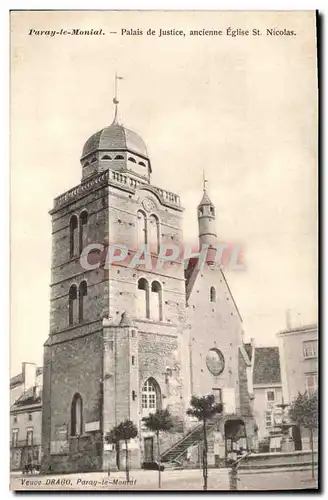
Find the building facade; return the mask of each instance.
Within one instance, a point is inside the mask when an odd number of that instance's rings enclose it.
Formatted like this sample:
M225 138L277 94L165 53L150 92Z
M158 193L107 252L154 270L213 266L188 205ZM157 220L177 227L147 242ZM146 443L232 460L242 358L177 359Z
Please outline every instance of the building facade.
M42 394L42 381L43 377L41 368L32 363L23 363L22 372L11 379L10 384L12 404L10 410L10 430L11 434L10 451L10 462L11 470L22 470L26 465L31 464L40 466L41 458Z
M115 117L112 124L91 136L84 145L81 159L82 175L80 184L57 198L51 211L52 225L51 325L49 337L44 346L43 433L43 471L97 470L123 467L125 452L105 442L105 434L124 419L131 419L139 428L138 438L130 446L130 459L132 468L154 459L154 435L143 428L142 418L160 408L168 408L174 420L174 430L162 438L161 449L163 455L197 425L185 417L191 395L214 394L216 399L224 402L225 414L215 428L227 449L227 437L234 422L242 427L241 435L250 440L254 430L247 383L247 369L251 364L243 343L241 318L223 272L209 251L206 266L200 269L192 258L185 261L182 251L167 262L163 249L172 246L183 248L182 220L183 210L178 195L151 184L152 166L143 139L118 123L116 107ZM216 244L215 209L204 188L203 197L197 209L200 247L205 244L211 249Z
M289 328L277 334L281 344L280 354L281 353L284 396L286 402L292 403L299 393L307 392L310 395L318 390L318 326L314 324L312 325L302 326L295 328ZM302 445L303 449L310 449L310 439L309 434L306 429L302 429Z
M278 347L273 346L271 347L254 347L252 356L253 364L253 392L254 396L253 407L254 417L258 427L258 435L259 441L269 437L274 430L277 419L281 418L281 412L277 406L281 404L283 396L279 351Z

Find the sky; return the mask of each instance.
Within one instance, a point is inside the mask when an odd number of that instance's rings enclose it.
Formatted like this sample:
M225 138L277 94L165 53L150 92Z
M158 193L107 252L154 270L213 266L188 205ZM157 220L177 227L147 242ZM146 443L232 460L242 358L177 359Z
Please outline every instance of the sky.
M152 164L152 184L179 194L184 208L184 236L189 242L197 239L196 208L202 196L202 176L205 169L209 196L216 207L216 230L221 241L241 243L247 268L243 271L228 271L226 276L243 319L246 340L253 337L257 345L277 344L276 333L286 327L286 310L290 310L295 326L316 322L317 310L317 96L315 18L314 12L100 12L26 12L11 13L11 375L19 373L23 360L42 364L43 345L49 333L49 295L51 252L51 219L49 213L54 197L79 184L81 177L80 157L84 143L96 131L110 124L113 119L114 72L124 77L119 86L119 114L122 123L139 134L145 141ZM30 30L58 30L62 29L101 29L107 34L98 36L63 36L29 35ZM121 30L144 30L150 29L183 30L187 36L122 35ZM261 31L261 36L229 36L225 34L228 27ZM223 36L189 36L189 30L223 30ZM267 29L294 30L296 35L266 36Z

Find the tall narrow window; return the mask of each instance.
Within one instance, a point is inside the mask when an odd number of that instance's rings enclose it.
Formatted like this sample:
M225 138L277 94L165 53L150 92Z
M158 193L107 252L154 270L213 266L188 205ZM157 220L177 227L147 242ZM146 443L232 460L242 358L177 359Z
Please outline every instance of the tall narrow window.
M83 407L83 403L80 394L76 393L73 398L71 406L71 435L73 436L77 436L82 435L82 431L83 421L82 417Z
M275 391L273 390L267 390L266 394L267 398L267 400L270 404L271 403L275 401Z
M87 233L88 213L84 210L80 215L80 222L79 241L79 249L80 255L82 252L84 247L86 246L87 242Z
M304 341L303 344L303 350L304 358L313 358L317 357L318 345L318 344L317 340L312 340L308 341Z
M87 283L84 281L82 281L79 287L79 322L81 322L84 320L85 310L85 302L87 294Z
M138 282L138 299L137 297L138 302L137 304L138 316L141 318L149 318L149 286L148 282L145 278L141 278Z
M12 432L12 447L17 447L18 441L18 429L14 429Z
M162 321L163 317L162 312L162 288L160 283L156 281L154 281L151 286L151 305L150 310L152 319Z
M138 247L140 248L141 245L147 244L147 239L148 241L147 234L147 222L145 213L141 211L137 211L137 229Z
M77 254L77 244L78 224L78 219L76 215L73 215L70 220L70 256L71 258Z
M26 442L26 443L28 446L32 446L33 444L33 430L31 429L27 429Z
M76 285L72 285L69 290L69 325L73 325L77 317L76 311L77 307L77 289Z
M212 286L210 289L210 302L216 302L216 291L215 287Z
M149 235L150 251L153 253L158 254L159 252L160 238L160 229L159 220L156 215L151 215L149 219Z
M318 374L316 373L308 373L310 374L306 374L306 389L307 391L309 396L312 396L318 389Z

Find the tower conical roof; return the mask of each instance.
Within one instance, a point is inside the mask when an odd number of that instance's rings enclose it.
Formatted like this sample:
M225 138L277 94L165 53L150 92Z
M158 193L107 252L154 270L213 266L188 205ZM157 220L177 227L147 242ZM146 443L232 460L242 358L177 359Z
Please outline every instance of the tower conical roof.
M213 207L213 204L210 199L205 189L203 195L203 196L201 201L199 205L198 206L198 207L206 205L212 205Z

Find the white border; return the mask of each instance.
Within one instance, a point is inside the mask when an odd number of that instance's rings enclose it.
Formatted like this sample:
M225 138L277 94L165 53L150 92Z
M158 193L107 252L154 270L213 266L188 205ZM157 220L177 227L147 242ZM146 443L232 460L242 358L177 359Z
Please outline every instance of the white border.
M263 2L257 1L242 2L235 0L228 0L219 2L214 0L195 1L169 0L164 2L160 0L156 2L143 0L136 3L130 0L110 1L111 0L75 1L69 0L44 2L33 0L29 2L4 0L0 7L1 20L2 58L2 74L6 77L1 79L2 85L1 97L3 126L1 137L1 151L4 152L0 175L1 202L0 221L2 231L1 260L4 264L2 268L1 293L1 318L3 318L2 335L5 345L1 352L3 357L1 365L2 373L1 381L2 385L2 395L7 395L9 404L8 376L9 372L8 352L9 348L9 299L8 295L9 279L9 247L8 243L9 229L8 221L9 217L9 143L8 139L9 121L9 17L8 10L61 10L114 10L267 10L313 10L317 9L323 14L327 12L326 6L328 2L321 0L316 2L308 0L299 1L281 0ZM9 478L9 448L5 430L5 437L2 449L6 456L2 455L1 466L1 498L7 498L11 495L8 490ZM9 414L4 403L1 418L2 429L9 429ZM328 343L325 342L324 358L328 359L327 347ZM326 205L327 201L323 200L322 210L326 215ZM320 140L325 142L326 130ZM321 47L327 53L326 41L323 40L325 47ZM327 296L323 300L322 306L326 306ZM324 441L321 445L323 450L327 450ZM324 282L327 275L327 268L324 273ZM320 472L325 477L325 469ZM323 229L327 229L325 222ZM322 339L325 332L321 332ZM322 171L325 165L321 164ZM325 109L320 109L323 114ZM322 179L326 185L326 179ZM321 81L321 92L323 90ZM280 497L285 496L278 493ZM34 494L29 497L34 498ZM326 63L326 54L324 58Z

